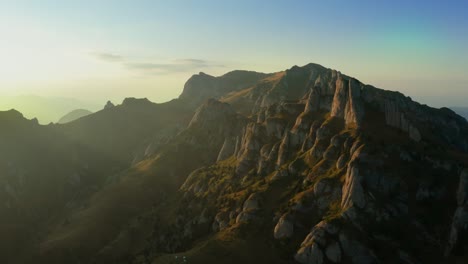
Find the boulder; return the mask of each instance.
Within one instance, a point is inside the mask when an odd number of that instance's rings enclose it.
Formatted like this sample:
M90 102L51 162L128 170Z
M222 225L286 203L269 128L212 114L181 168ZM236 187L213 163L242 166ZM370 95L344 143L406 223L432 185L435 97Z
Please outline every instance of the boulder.
M293 235L294 229L294 225L292 217L290 214L286 213L279 220L274 229L274 235L275 239L282 239L289 238Z

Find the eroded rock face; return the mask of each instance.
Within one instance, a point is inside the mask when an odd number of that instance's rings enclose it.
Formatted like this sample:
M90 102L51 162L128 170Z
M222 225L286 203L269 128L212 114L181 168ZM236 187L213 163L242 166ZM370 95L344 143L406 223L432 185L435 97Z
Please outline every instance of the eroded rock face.
M245 129L242 138L237 156L239 161L236 170L237 175L241 175L253 168L258 161L260 149L264 143L265 139L265 128L259 124L255 123L249 123Z
M291 137L289 132L286 132L284 137L280 145L278 153L278 158L276 163L277 167L278 168L282 166L286 161L288 157L288 151L290 147L291 143Z
M457 196L457 202L458 206L454 214L451 229L448 244L445 252L446 256L448 256L454 253L459 254L465 250L468 246L468 168L461 172Z
M238 137L229 137L231 138L226 138L220 151L218 155L217 161L221 161L226 159L235 154L236 146L236 142L238 141Z
M243 211L247 211L256 210L260 209L260 195L255 193L253 194L251 194L247 200L244 203L243 207Z
M322 250L321 250L317 244L312 244L311 246L307 247L303 247L296 253L295 258L296 261L303 264L320 264L324 263L324 258Z
M319 110L321 105L320 103L321 99L321 92L319 87L315 86L311 89L308 98L304 112L314 112Z
M443 141L450 147L463 148L466 136L461 136L466 126L449 112L445 113L422 106L397 93L376 89L335 71L324 69L314 70L306 67L303 69L293 68L275 81L248 88L243 95L256 104L240 132L229 137L223 137L224 142L218 154L218 161L233 156L236 175L228 179L237 185L224 186L212 192L213 200L221 200L215 212L226 210L226 204L236 204L234 209L229 205L231 212L235 210L234 216L223 214L215 217L213 228L217 232L226 226L227 220L238 224L256 221L264 214L273 211L275 227L271 231L276 240L289 239L303 236L304 240L298 248L294 259L301 263L378 263L381 256L386 256L379 250L382 245L400 244L400 239L413 239L397 232L415 231L415 241L429 241L430 249L440 250L440 246L433 242L447 239L448 234L436 234L417 212L430 210L425 203L445 203L449 208L452 201L448 199L452 184L443 185L445 180L453 177L461 164L433 153L423 156L421 147L445 154L445 149L429 149ZM447 254L451 254L458 249L466 230L466 191L458 191L459 201L458 208L454 215ZM256 191L260 188L280 188L274 184L284 186L284 198L279 209L265 201L263 209L258 196L251 196L243 202L244 196L234 203L231 199L238 192L251 188ZM412 261L419 258L412 249L403 247L394 252L394 261ZM218 182L213 180L211 187L206 179L204 183L190 184L191 193L207 195ZM448 137L433 131L446 131L446 126L453 130ZM449 224L446 219L437 219L438 228ZM378 129L385 129L381 135L378 130L367 131L375 122ZM339 218L340 224L329 224ZM464 186L463 176L459 186ZM292 77L299 79L292 83ZM306 235L304 230L312 230Z
M300 248L297 252L295 256L296 261L300 263L306 264L317 263L325 263L329 261L333 263L339 263L342 257L342 252L339 244L336 237L339 231L339 227L335 224L322 221L315 226L302 243Z
M362 184L363 179L361 174L359 172L359 168L355 166L349 166L346 174L346 178L342 193L343 193L343 196L341 204L342 208L350 208L356 206L359 208L364 208L366 205L366 198Z
M256 193L253 193L245 200L243 204L240 212L237 216L235 221L237 224L242 223L247 223L252 221L256 219L257 217L257 212L260 208L261 202L261 198L260 194Z
M385 100L383 104L384 106L385 118L387 125L397 128L408 133L409 137L415 141L419 142L421 140L421 136L419 130L407 119L405 114L401 112L400 108L400 104L396 101L392 100Z
M226 229L229 225L230 219L229 214L230 213L225 211L217 214L216 215L213 223L212 228L214 231L220 231Z

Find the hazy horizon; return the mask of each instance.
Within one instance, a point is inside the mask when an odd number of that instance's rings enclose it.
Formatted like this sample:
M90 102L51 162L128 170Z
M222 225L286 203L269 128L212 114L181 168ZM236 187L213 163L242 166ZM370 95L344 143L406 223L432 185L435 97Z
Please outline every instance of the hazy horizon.
M0 94L0 111L15 109L19 111L26 117L30 119L37 118L41 124L46 124L52 122L56 123L61 117L74 110L83 109L95 112L102 109L107 101L111 101L115 104L120 104L124 99L129 97L146 98L155 103L163 103L169 101L178 97L182 92L184 84L189 77L186 78L178 89L178 93L172 97L158 97L158 94L151 96L152 94L136 96L129 91L128 95L117 96L109 94L103 97L70 97L57 95L23 94ZM397 89L375 85L376 84L363 82L383 89L397 91L401 92L408 96L411 96L413 100L422 104L426 104L434 108L447 107L456 109L457 111L463 108L468 108L468 101L463 97L458 97L455 101L444 100L444 89L440 89L438 94L436 93L432 95L414 94ZM440 82L425 82L427 86L435 88L440 87ZM398 83L398 80L388 81L383 80L382 83ZM460 115L465 115L465 112L459 112ZM228 72L226 72L214 76L220 76ZM283 69L284 70L292 67L292 65ZM209 71L204 73L211 75ZM413 82L407 81L410 85Z

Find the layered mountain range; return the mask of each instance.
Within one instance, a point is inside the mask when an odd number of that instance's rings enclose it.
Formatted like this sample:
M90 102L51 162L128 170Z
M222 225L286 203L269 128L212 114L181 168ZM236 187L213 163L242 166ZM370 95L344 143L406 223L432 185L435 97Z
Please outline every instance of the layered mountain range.
M144 99L129 98L119 105L108 104L105 109L65 124L40 125L34 120L27 120L16 110L0 113L0 216L0 262L5 263L289 263L316 264L343 263L466 263L468 259L468 122L448 108L435 109L418 103L400 93L379 89L314 63L271 74L236 71L217 77L201 73L189 78L179 98L163 104L156 104Z

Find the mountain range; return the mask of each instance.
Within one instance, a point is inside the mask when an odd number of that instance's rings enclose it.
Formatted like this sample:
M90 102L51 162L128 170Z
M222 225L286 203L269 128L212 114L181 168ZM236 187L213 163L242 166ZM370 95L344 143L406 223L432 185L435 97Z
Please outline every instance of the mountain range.
M0 222L0 263L126 263L140 264L179 263L291 263L314 264L339 263L468 263L468 121L447 108L436 109L418 103L398 92L384 90L363 83L338 71L314 63L269 74L245 71L235 71L216 77L203 73L196 74L187 81L179 98L159 105L146 99L127 98L119 105L108 104L101 110L64 124L41 125L14 110L0 112Z

